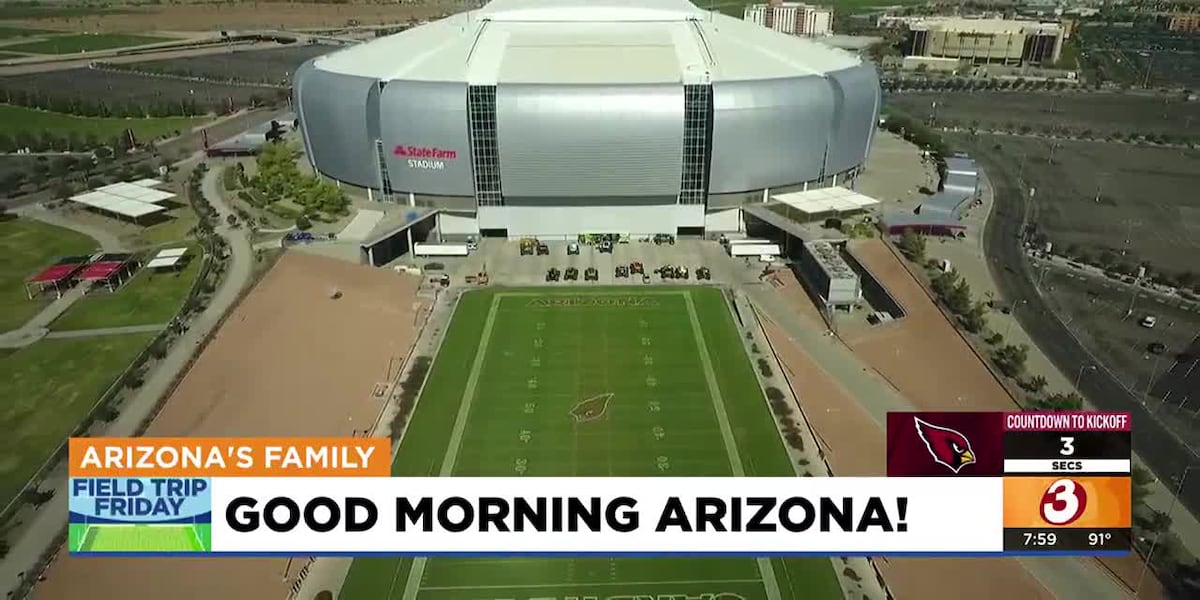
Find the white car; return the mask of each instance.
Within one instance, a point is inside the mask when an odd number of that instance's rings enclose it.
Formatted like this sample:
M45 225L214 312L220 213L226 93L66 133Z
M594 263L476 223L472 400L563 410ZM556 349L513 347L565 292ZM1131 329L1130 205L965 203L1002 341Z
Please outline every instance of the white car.
M1143 317L1139 324L1143 327L1148 328L1152 328L1156 325L1157 321L1157 317L1152 315L1148 315Z
M478 246L477 241L473 238L469 238L466 244L468 252L474 252L478 250Z

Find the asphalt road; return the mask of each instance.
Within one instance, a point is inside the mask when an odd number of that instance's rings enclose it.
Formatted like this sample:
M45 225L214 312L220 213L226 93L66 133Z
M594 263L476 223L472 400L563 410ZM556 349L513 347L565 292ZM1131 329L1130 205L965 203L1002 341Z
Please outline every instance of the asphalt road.
M1094 364L1094 360L1052 312L1037 291L1023 254L1020 235L1025 215L1024 197L1015 174L1000 164L987 164L989 178L995 189L995 207L984 233L985 251L994 263L993 273L999 291L1009 302L1028 302L1025 310L1015 311L1016 318L1050 360L1064 373L1073 374L1086 365ZM1177 487L1188 466L1200 471L1200 458L1153 418L1143 405L1106 371L1101 369L1081 379L1080 391L1097 409L1131 412L1133 421L1133 449L1164 484L1173 489ZM1200 515L1200 472L1185 478L1178 499L1193 515Z

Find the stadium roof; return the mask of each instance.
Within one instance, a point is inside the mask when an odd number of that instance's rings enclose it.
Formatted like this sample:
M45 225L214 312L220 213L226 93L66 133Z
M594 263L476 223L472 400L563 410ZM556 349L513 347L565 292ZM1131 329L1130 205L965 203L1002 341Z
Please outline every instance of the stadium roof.
M695 83L817 75L853 67L862 63L855 55L812 41L780 33L718 13L709 13L684 0L495 0L478 10L456 14L439 21L318 57L313 65L322 70L384 80L465 81L476 86L502 83Z
M805 213L812 214L834 212L845 212L862 209L879 204L878 200L839 186L773 195L771 199Z

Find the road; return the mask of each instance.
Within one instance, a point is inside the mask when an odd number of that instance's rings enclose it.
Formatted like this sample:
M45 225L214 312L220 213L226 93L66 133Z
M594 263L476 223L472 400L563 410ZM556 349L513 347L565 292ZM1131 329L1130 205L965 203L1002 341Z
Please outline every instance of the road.
M184 370L204 339L218 326L227 311L232 307L251 278L254 265L254 255L244 229L229 228L224 217L233 213L218 194L219 172L213 169L203 178L202 191L218 211L216 232L229 242L231 256L229 269L207 308L191 322L188 329L172 345L167 355L147 377L141 388L125 402L118 417L110 423L103 435L114 437L126 437L135 435L143 421L155 412L159 399L169 392L178 374ZM8 540L11 544L10 551L0 563L0 589L12 595L22 579L17 575L27 573L37 562L55 536L65 527L69 495L57 492L47 503L25 517L26 522L19 534ZM46 480L40 488L65 490L65 473L60 472L58 480Z
M1096 362L1051 310L1038 292L1026 263L1019 237L1025 216L1024 194L1014 174L999 164L987 164L989 177L996 188L995 207L984 234L985 252L992 261L993 276L1002 297L1011 303L1028 303L1028 309L1016 312L1016 318L1048 358L1064 373L1077 373L1081 369ZM1200 458L1150 415L1147 409L1109 372L1101 368L1080 380L1080 391L1097 409L1131 412L1134 421L1133 440L1134 450L1161 481L1170 488L1176 489L1187 467L1200 465ZM1193 515L1200 514L1200 477L1185 478L1179 495L1180 501Z

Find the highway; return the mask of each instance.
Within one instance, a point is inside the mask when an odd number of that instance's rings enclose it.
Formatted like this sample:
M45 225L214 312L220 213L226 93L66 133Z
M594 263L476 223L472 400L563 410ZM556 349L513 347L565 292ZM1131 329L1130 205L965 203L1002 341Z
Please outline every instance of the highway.
M1050 309L1037 290L1023 253L1020 237L1026 213L1024 189L1012 172L1006 172L1004 164L986 164L988 177L995 189L995 206L984 233L985 251L989 258L998 289L1003 297L1011 303L1027 302L1027 309L1015 313L1016 318L1038 346L1062 373L1073 374L1085 366L1096 362ZM1131 412L1133 420L1133 449L1168 489L1176 490L1188 466L1200 471L1200 457L1151 416L1144 406L1106 370L1100 368L1080 380L1080 392L1099 410ZM1200 515L1200 472L1185 478L1178 500L1194 515Z

